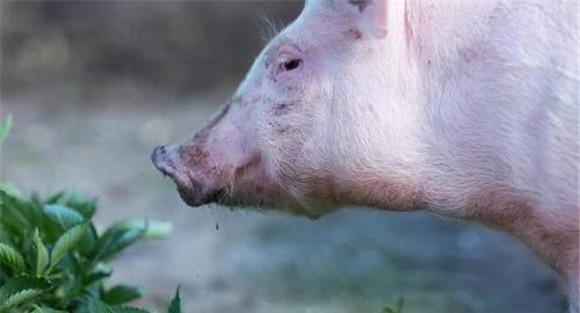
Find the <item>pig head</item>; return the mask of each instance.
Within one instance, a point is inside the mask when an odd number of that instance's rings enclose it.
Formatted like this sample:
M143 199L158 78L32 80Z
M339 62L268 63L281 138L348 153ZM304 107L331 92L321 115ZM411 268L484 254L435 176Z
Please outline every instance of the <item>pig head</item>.
M394 106L377 108L385 97L396 98L402 106L411 94L396 95L399 78L375 69L387 66L388 59L370 57L381 52L376 42L385 35L384 9L376 2L337 1L309 1L300 17L270 42L255 61L251 69L231 100L213 120L184 144L175 146L160 146L153 151L152 160L158 169L175 180L182 198L193 207L213 202L229 205L274 208L312 217L320 216L342 206L353 204L374 206L383 205L399 210L416 209L422 204L410 161L417 128L412 105L403 111ZM400 133L391 132L380 124L394 121ZM384 88L385 84L391 84L393 88ZM385 148L385 139L391 139Z

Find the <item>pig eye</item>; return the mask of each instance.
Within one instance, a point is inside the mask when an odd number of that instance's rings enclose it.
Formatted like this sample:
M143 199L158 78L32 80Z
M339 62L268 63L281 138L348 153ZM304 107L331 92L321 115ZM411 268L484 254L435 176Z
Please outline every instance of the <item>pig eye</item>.
M302 64L302 60L300 59L288 59L290 60L286 60L281 63L281 68L285 71L291 71L297 69Z

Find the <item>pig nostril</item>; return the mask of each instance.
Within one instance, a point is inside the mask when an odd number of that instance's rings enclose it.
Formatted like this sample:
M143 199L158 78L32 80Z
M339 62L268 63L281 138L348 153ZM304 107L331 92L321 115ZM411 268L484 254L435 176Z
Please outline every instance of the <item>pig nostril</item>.
M153 149L153 150L150 157L151 159L154 163L166 154L166 148L163 146L158 146Z
M165 154L166 153L166 149L165 146L157 146L154 150L155 153Z

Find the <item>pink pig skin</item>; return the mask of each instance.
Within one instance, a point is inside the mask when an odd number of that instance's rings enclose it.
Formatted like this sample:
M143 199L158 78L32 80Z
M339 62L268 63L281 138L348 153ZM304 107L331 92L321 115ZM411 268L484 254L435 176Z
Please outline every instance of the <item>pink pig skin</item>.
M226 205L281 210L316 218L346 206L372 207L384 210L427 210L441 215L480 222L518 237L561 275L569 291L572 312L578 313L579 237L578 169L579 165L579 54L578 1L572 0L467 0L463 1L307 0L301 15L265 47L230 101L214 119L185 144L156 148L152 155L155 167L175 180L182 197L192 207L214 202Z

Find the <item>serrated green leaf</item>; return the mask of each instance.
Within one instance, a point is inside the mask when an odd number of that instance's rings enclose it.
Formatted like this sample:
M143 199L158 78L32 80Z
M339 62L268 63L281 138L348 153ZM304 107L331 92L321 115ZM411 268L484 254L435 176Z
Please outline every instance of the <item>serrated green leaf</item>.
M91 219L94 215L96 210L97 204L97 199L95 198L90 199L86 199L77 193L72 193L70 197L65 201L66 206L70 207L85 217L86 220Z
M36 275L39 276L43 275L44 271L49 264L50 260L49 256L48 251L41 238L38 229L35 229L34 235L33 239L36 252Z
M175 295L170 304L168 308L168 313L181 313L181 303L180 292L180 288L178 287L176 291Z
M110 305L119 305L124 304L137 299L141 297L143 293L141 289L135 287L124 285L117 285L106 291L103 296L102 299L104 302Z
M149 239L163 237L171 231L171 224L169 223L150 221L146 219L129 219L127 220L121 221L108 228L99 239L94 258L96 260L109 260L126 248L140 240L145 239Z
M128 219L117 223L112 227L119 230L124 229L140 229L145 230L143 235L143 239L154 239L163 238L167 236L171 233L172 229L172 223L168 222L164 222L151 220L147 219Z
M79 247L78 251L82 256L86 257L90 257L94 252L94 250L97 244L98 239L98 235L94 225L90 224L87 230L81 239L79 243Z
M404 298L400 298L397 303L397 304L396 308L387 307L382 310L381 313L402 313L405 301Z
M67 194L66 192L62 191L61 191L49 196L44 202L44 203L49 204L56 204L61 203L62 200L64 200Z
M88 276L84 281L84 285L89 285L93 283L103 279L104 278L110 277L113 271L111 267L107 264L103 262L98 262L93 268L90 272Z
M111 308L113 313L149 313L149 311L139 308L134 307L122 306L116 306Z
M57 204L50 204L44 206L42 210L45 215L50 219L61 226L64 229L68 229L85 221L84 217L76 211L70 208Z
M141 239L147 230L143 228L129 228L127 229L114 227L111 227L99 238L94 259L97 260L109 260L126 248Z
M4 243L0 243L0 262L7 265L17 272L21 272L25 270L25 266L24 259L20 253L12 247Z
M65 311L56 310L51 308L46 307L42 307L36 306L33 312L34 313L68 313Z
M67 231L57 240L55 245L52 251L50 259L51 259L49 270L49 273L51 269L55 267L68 252L75 247L75 246L80 240L86 231L88 226L87 224L82 224L73 227Z
M50 288L51 284L47 280L43 278L38 278L26 275L21 276L13 277L0 287L0 303L4 303L11 297L15 294L20 292L24 290L34 289L35 290L42 290Z
M0 123L0 143L2 143L12 126L13 122L12 114L11 116L10 114L5 118L4 122Z
M40 307L36 306L33 312L34 313L67 313L66 311L62 311L53 309L52 308L44 307Z
M25 202L15 197L0 189L0 213L2 214L2 218L0 221L4 228L9 229L10 232L16 235L23 235L26 230L31 228L31 222L35 213L34 205L28 202Z
M23 193L15 186L12 184L8 182L2 182L4 183L0 183L0 189L9 195L16 198L21 198L23 197Z
M107 305L104 303L96 299L92 298L90 298L88 302L88 312L91 313L113 313L112 308Z
M0 312L1 312L35 298L43 293L43 290L31 289L27 289L18 292L9 297L7 300L0 305Z

